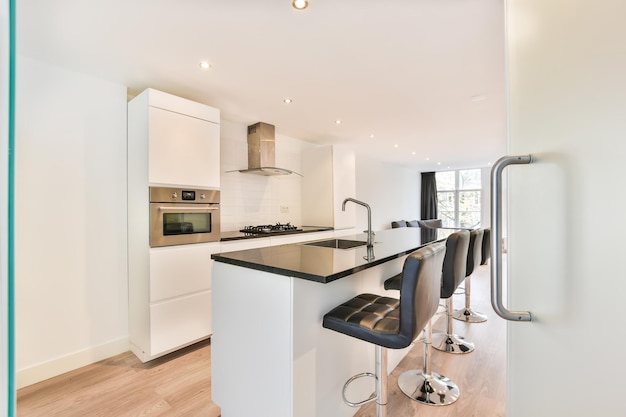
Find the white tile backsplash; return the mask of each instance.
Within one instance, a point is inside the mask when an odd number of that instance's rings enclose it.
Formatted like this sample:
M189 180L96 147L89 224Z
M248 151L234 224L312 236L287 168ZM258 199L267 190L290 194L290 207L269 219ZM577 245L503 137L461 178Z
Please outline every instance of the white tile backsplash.
M301 226L301 180L298 175L272 176L265 176L235 172L225 172L247 168L247 126L239 123L221 120L221 231L234 231L249 225L269 224L290 222L296 226ZM311 145L305 142L276 133L276 166L300 173L302 150ZM281 207L287 208L287 213L281 211Z

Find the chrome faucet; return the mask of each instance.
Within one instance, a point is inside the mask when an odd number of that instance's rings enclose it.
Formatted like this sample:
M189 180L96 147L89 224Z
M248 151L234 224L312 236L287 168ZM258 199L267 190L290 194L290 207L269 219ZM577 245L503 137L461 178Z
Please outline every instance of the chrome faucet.
M343 202L342 207L342 211L345 211L346 202L350 201L357 204L364 206L367 210L368 216L367 243L368 248L373 246L373 240L374 234L371 227L371 209L369 205L361 201L351 198L346 198Z

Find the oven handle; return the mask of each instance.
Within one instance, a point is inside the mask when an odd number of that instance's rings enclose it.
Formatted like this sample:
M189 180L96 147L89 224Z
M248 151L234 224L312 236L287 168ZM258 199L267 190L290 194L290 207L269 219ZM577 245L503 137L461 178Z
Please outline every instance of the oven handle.
M159 205L158 210L163 211L167 210L182 211L180 210L189 211L198 211L215 210L219 210L219 207L203 207L205 208L197 207L186 207L181 209L180 207L168 207L160 206Z

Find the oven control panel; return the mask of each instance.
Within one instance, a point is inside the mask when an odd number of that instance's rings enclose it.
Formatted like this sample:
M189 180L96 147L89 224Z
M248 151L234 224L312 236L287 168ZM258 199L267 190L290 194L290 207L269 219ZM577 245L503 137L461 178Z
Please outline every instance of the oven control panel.
M188 189L165 187L150 187L150 202L153 203L157 202L182 203L204 203L219 204L220 200L220 191L213 189Z
M187 201L195 201L196 197L196 193L195 191L187 190L182 190L181 192L182 200Z

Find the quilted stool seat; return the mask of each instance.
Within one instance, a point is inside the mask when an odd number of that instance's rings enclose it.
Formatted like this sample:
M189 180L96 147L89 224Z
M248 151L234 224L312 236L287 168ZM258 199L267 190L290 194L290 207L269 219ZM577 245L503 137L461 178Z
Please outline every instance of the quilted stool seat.
M409 346L420 332L426 327L437 310L441 283L441 271L445 249L444 243L436 243L424 247L408 255L403 265L402 280L399 299L371 294L360 294L336 307L324 315L322 325L326 328L371 343L375 345L375 374L363 373L350 378L343 387L343 399L349 406L359 406L371 401L376 401L376 417L386 417L387 391L387 348L400 349ZM365 376L374 377L376 381L376 391L370 398L356 403L348 401L345 396L346 387L354 380ZM440 397L446 393L434 392L428 387L428 395ZM427 382L431 376L425 375Z

